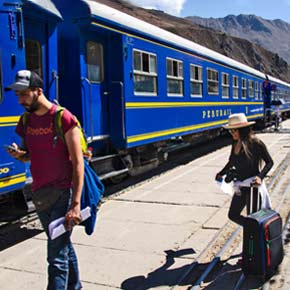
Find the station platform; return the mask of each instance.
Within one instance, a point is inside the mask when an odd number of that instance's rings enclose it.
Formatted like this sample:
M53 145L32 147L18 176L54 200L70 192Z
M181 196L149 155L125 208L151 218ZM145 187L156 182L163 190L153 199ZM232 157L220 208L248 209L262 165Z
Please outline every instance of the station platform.
M98 216L95 232L90 236L86 235L83 227L78 226L74 229L72 237L79 261L80 273L84 290L136 289L171 289L186 271L214 238L219 229L225 225L228 221L227 213L231 196L223 193L218 187L214 179L216 174L224 165L227 161L230 153L230 146L226 146L181 166L175 168L153 179L149 180L107 200L101 207ZM1 252L0 257L0 281L1 289L6 290L26 289L35 290L46 289L47 270L46 257L46 235L42 233ZM270 174L290 152L289 140L290 132L290 120L283 122L283 127L280 132L265 132L258 135L266 144L274 160L274 166ZM176 289L185 289L186 285L179 285Z

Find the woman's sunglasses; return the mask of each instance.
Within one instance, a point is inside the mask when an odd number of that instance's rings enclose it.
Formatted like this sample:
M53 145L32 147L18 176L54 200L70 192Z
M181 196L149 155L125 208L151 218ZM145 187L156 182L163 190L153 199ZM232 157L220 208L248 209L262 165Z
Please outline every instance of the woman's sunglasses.
M232 134L238 131L238 129L229 129L229 133Z

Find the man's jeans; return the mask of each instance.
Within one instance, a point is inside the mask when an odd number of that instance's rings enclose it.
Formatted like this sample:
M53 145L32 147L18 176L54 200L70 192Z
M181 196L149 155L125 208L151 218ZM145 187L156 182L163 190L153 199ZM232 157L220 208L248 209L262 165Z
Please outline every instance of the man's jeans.
M47 249L48 273L48 283L47 290L78 290L82 288L79 277L77 258L72 244L70 240L71 231L64 234L53 240L50 239L48 231L48 226L50 222L60 217L65 216L69 207L71 196L71 189L65 190L44 188L46 189L40 189L33 193L33 198L39 218L46 233L48 238ZM45 204L39 205L41 202L41 197L48 194L51 198L46 199Z

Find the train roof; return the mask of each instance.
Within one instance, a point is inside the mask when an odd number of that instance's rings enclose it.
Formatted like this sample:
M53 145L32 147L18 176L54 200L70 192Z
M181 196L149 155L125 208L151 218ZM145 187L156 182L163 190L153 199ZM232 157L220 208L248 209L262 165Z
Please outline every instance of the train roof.
M49 0L44 1L42 0L24 0L23 2L28 4L32 4L45 11L55 17L59 20L61 20L63 19L62 16L58 10L53 3Z
M91 15L103 19L107 21L115 23L115 25L124 27L129 30L138 32L160 41L168 43L186 50L192 51L197 54L211 59L238 69L243 70L251 74L255 75L264 79L265 78L265 74L244 64L223 55L187 39L176 35L170 32L153 25L115 9L103 4L96 2L88 0L81 0L88 5ZM287 83L273 77L268 76L270 80L281 84L290 87L290 84Z

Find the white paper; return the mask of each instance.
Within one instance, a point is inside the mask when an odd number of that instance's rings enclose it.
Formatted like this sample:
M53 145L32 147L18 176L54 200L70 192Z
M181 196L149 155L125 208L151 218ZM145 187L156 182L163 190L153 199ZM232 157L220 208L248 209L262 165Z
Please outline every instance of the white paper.
M65 225L64 227L65 217L61 217L53 221L49 224L49 233L50 237L52 240L58 237L64 233L66 232ZM81 213L82 222L91 216L90 211L91 210L90 207L86 207L85 209L81 210L80 215Z
M233 183L232 182L228 183L227 184L223 178L222 181L217 181L217 183L222 192L230 195L233 195L234 193Z

